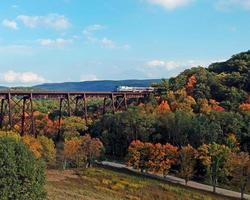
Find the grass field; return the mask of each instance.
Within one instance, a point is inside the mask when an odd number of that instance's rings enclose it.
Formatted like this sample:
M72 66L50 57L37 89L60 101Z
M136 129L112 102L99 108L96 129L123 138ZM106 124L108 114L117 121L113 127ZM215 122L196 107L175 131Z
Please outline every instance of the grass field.
M62 171L54 170L48 170L47 175L48 178L46 187L47 189L49 200L126 200L189 200L215 200L230 199L204 192L200 192L193 190L184 188L180 186L173 185L150 179L116 172L107 169L99 168L93 168L78 172L71 170Z

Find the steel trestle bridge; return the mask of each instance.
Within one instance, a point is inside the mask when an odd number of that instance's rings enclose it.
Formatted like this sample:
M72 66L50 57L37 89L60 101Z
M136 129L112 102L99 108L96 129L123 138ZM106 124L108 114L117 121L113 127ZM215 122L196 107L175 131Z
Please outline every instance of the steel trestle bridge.
M75 92L41 91L34 92L32 91L0 91L0 129L13 130L17 127L21 135L24 135L25 133L30 134L37 136L36 130L36 126L34 112L34 100L51 99L59 102L59 109L58 107L59 115L59 127L61 126L62 120L64 113L67 113L67 116L77 116L77 113L81 112L81 116L87 123L88 119L88 99L102 99L104 104L100 106L101 114L106 114L104 113L110 112L114 113L118 111L128 110L127 109L130 104L134 103L138 104L151 93L146 91L144 92Z

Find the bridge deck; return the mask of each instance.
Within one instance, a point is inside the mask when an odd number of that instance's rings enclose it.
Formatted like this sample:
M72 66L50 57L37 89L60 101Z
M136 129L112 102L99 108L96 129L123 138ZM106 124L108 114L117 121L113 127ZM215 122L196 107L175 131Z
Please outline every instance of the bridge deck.
M104 97L115 96L140 97L144 97L144 96L149 94L151 92L86 92L82 91L78 92L73 92L55 91L0 91L0 97L7 97L8 95L13 96L31 96L34 98L41 98L45 96L53 97L64 96L76 96L95 97Z

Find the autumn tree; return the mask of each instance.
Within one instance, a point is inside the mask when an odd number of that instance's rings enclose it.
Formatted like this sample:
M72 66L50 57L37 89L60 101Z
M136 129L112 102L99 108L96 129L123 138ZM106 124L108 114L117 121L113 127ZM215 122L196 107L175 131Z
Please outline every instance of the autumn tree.
M249 154L245 152L241 152L237 153L233 152L235 153L230 154L229 161L228 159L228 163L230 170L231 174L229 174L233 177L232 180L233 183L240 188L241 195L241 199L244 199L244 193L248 184L250 184L250 158Z
M191 112L193 111L193 107L196 105L196 101L195 100L192 96L188 95L186 89L184 88L182 89L180 89L174 92L175 91L169 91L167 94L167 100L168 100L170 104L171 110L176 111L174 110L179 110L187 112Z
M103 151L104 150L102 142L97 138L91 138L91 136L87 134L88 135L84 135L86 136L81 137L81 141L80 145L78 149L78 153L79 153L83 160L85 160L85 167L87 168L92 166L93 162L101 156L101 154Z
M42 156L42 152L43 148L40 142L35 138L31 136L27 135L26 135L22 137L22 140L25 145L29 148L36 158L41 158Z
M161 173L165 176L168 174L169 170L176 160L177 147L175 147L169 144L165 144L165 145L160 144L144 143L138 140L137 141L133 141L130 145L128 150L127 161L128 166L131 166L136 169L140 169L142 171L140 172L149 171L155 173Z
M224 112L225 110L221 105L220 107L220 103L212 99L210 99L209 102L211 105L212 110L219 112Z
M134 142L133 140L128 149L127 161L127 165L132 167L136 169L138 169L142 172L147 171L150 169L150 163L149 165L150 159L150 152L152 151L153 145L154 144L148 143L144 143L138 140L135 140Z
M213 192L216 192L216 187L218 183L218 179L226 177L228 174L228 169L226 164L227 162L228 157L230 153L230 148L224 145L216 144L217 143L213 143L209 145L205 144L198 148L199 154L199 159L200 159L207 170L207 175L210 177L211 183L213 187Z
M163 166L161 171L162 171L164 177L168 174L171 167L175 162L176 164L176 156L178 148L177 147L167 143L168 144L162 145L162 154L164 155L163 158L164 158L162 162L161 163Z
M43 135L50 138L55 138L57 136L59 129L59 124L58 120L53 120L49 118L48 114L44 114L40 113L42 114L36 116L36 130L39 135Z
M66 140L64 146L64 154L66 165L68 161L69 163L77 166L78 167L83 167L81 166L87 167L91 167L93 162L95 161L95 159L99 158L104 149L103 150L103 145L101 141L99 139L95 138L91 138L90 135L84 135L86 136L71 138L70 140Z
M130 166L131 166L136 169L140 169L144 166L140 166L141 162L140 161L140 149L142 149L144 145L144 143L138 140L133 140L135 141L132 141L128 149L127 160L127 165Z
M250 103L242 103L239 108L241 111L250 111Z
M197 105L198 103L199 108L199 112L202 113L206 114L210 113L212 109L211 106L210 104L209 106L209 103L207 99L199 99Z
M184 179L187 186L187 182L193 177L194 173L195 166L197 161L198 154L197 150L192 147L193 146L188 145L187 146L181 147L181 148L178 152L178 162L180 166L179 176Z
M80 138L71 138L70 140L66 140L64 144L64 149L63 153L64 157L64 164L66 167L68 163L75 163L77 166L80 165L80 161L79 158L80 160L79 156L81 156L78 154L78 150L80 146L81 142Z
M157 109L158 113L162 113L169 112L171 111L170 107L167 101L162 101L158 107Z
M151 171L154 173L161 173L165 176L167 175L171 167L176 161L177 147L174 146L170 144L167 144L163 145L158 143L158 144L151 145L149 151L149 160L147 164L149 169L149 171Z
M189 77L187 82L186 89L189 94L191 93L195 86L197 82L196 76L195 75L191 75L193 76Z

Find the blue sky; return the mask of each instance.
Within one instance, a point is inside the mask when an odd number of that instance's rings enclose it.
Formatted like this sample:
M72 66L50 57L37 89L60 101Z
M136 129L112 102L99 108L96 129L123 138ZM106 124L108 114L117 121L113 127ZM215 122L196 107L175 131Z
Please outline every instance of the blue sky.
M176 75L184 69L199 65L207 66L211 62L224 60L236 53L250 49L250 0L104 0L2 0L0 6L0 85L33 85L38 83L47 82L81 81L88 80L166 78Z

